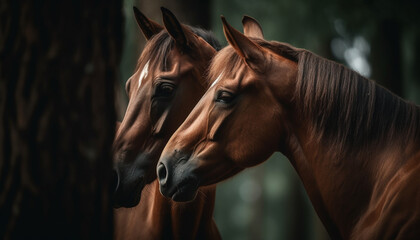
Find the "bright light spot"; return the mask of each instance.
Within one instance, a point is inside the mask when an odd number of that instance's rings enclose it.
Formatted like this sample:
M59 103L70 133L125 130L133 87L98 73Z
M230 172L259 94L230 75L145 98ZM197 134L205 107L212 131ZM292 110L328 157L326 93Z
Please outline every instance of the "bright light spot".
M350 68L359 73L365 77L369 78L371 74L371 68L369 63L367 59L370 53L370 45L363 36L357 36L353 38L349 37L350 36L347 32L343 23L339 18L338 20L334 21L334 25L335 29L339 36L331 41L331 48L332 52L336 58L340 59L345 61Z
M354 39L353 44L353 46L357 49L364 55L369 55L370 53L370 46L369 44L364 37L360 36L356 36Z
M345 51L344 56L344 57L346 61L352 69L356 71L362 75L366 77L369 77L371 73L371 69L369 64L367 61L358 49L354 48L350 48Z

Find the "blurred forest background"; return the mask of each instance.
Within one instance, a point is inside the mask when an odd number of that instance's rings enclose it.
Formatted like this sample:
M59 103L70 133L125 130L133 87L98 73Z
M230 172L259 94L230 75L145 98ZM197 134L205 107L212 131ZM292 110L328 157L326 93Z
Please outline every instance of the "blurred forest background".
M127 99L123 92L125 82L132 74L145 41L135 22L131 6L136 6L147 16L161 23L160 6L164 6L173 11L179 20L190 25L202 27L213 31L221 43L226 44L219 15L224 15L235 28L242 30L241 19L244 14L255 17L263 27L265 39L290 43L294 46L311 50L321 56L344 64L384 86L403 98L420 103L420 78L418 74L420 67L420 5L416 0L391 1L387 0L366 0L344 1L322 0L317 1L303 0L206 0L202 1L182 0L175 1L153 0L124 0L125 28L125 41L120 69L121 76L119 100L119 119L123 116ZM215 218L224 239L234 240L259 239L329 239L312 207L299 179L293 168L283 155L276 153L265 163L257 167L247 170L235 177L218 185Z

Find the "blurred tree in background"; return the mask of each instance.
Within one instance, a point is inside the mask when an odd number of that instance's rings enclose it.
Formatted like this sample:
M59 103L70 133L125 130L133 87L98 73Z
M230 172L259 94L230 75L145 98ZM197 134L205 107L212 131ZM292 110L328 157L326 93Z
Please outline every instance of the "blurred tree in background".
M0 2L0 239L112 239L113 233L112 197L111 174L112 170L111 147L115 128L114 87L116 80L122 42L122 1L107 2L99 1L19 1L9 0Z
M420 61L420 17L417 13L420 8L418 0L403 0L398 2L387 0L367 0L345 1L321 0L317 1L303 0L233 0L179 1L125 0L125 6L127 39L124 46L124 57L121 66L123 85L133 72L144 41L132 15L132 5L136 6L148 16L161 23L160 6L164 6L173 11L182 22L195 26L209 27L222 43L226 44L219 15L224 15L235 28L242 29L241 22L242 16L246 14L256 18L262 25L266 39L287 42L297 47L308 49L324 57L345 64L363 75L376 81L402 97L420 103L420 81L418 73ZM247 170L227 181L218 185L215 218L222 235L226 239L329 239L310 203L299 179L293 168L286 158L280 154L274 154L269 161L252 169ZM126 110L121 107L122 113Z

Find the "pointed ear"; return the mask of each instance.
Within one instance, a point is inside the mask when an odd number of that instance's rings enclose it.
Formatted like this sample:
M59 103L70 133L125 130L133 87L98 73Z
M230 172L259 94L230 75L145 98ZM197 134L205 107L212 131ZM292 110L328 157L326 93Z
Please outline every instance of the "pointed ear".
M148 40L153 36L163 30L163 26L162 26L156 22L148 18L135 7L133 7L134 14L136 19L137 23L146 39Z
M224 33L226 38L229 43L244 60L249 67L255 71L259 72L263 72L264 60L264 50L260 46L256 44L247 37L235 29L227 23L226 19L222 16L223 27Z
M245 16L247 15L243 16L242 21L244 31L244 35L248 37L252 37L257 38L264 39L263 32L263 31L260 25L257 20L249 16Z
M182 26L182 25L171 11L163 7L161 7L162 14L163 18L163 22L166 29L171 36L175 41L177 45L183 49L187 49L191 47L191 42L193 38L193 33L188 29Z

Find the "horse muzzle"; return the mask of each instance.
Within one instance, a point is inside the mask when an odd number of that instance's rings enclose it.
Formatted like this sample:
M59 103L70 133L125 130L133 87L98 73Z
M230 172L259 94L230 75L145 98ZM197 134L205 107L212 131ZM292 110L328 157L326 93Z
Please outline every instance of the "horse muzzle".
M139 203L141 196L141 192L145 185L151 182L155 179L155 173L152 159L150 159L150 155L142 153L139 153L135 159L132 163L117 162L114 167L114 208L123 207L129 208L135 206Z
M194 176L188 163L188 158L184 156L183 158L172 159L168 157L163 157L159 162L157 168L157 174L159 182L160 187L160 191L164 196L173 200L177 202L183 202L192 201L196 197L199 184L198 178ZM174 162L176 164L171 164Z

